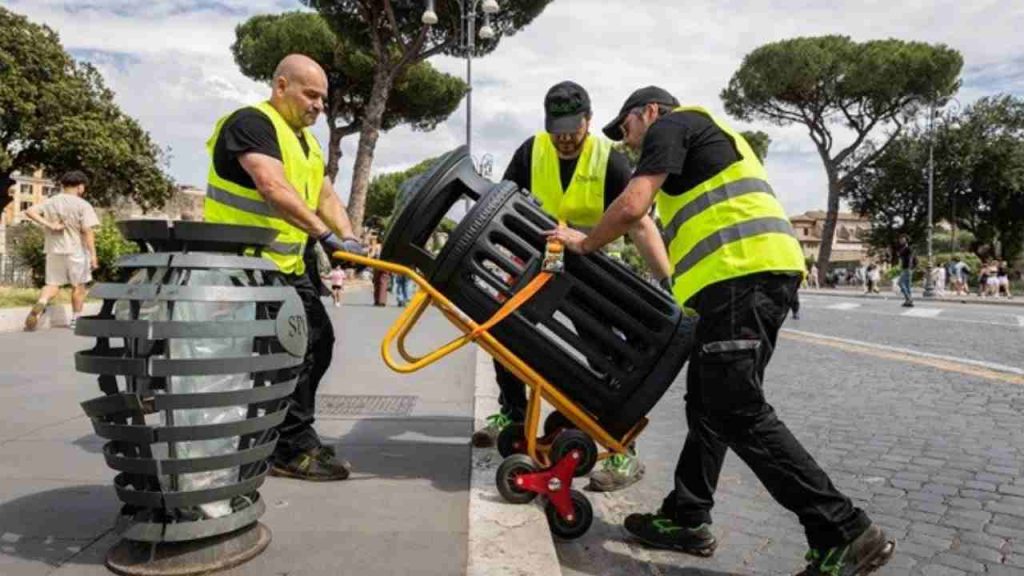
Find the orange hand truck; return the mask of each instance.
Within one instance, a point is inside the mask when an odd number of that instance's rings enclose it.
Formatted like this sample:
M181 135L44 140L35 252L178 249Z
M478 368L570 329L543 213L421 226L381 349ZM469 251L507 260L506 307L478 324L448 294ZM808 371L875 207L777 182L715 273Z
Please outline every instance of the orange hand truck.
M591 414L581 408L491 334L489 330L525 303L547 283L553 273L542 271L512 297L487 321L477 324L413 269L398 264L339 251L333 254L334 259L407 276L421 288L387 332L381 344L381 354L386 365L398 373L410 373L420 370L472 342L481 347L530 388L525 424L521 427L512 424L504 429L498 443L503 460L497 471L496 480L498 491L507 502L526 505L540 495L546 498L545 511L552 533L563 539L576 539L588 530L593 520L593 510L586 496L572 487L572 478L588 474L598 461L617 453L624 454L649 422L644 418L621 437L614 436L604 429ZM431 304L464 333L424 356L413 356L407 348L404 340ZM550 404L555 410L544 423L543 435L538 436L542 402ZM404 362L397 361L391 353L394 347Z

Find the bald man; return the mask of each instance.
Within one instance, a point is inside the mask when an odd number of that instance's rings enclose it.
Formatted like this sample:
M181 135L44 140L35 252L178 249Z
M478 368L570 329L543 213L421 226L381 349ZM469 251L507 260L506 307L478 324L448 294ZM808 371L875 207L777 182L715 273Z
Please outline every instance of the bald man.
M303 55L288 55L276 66L270 100L240 109L220 119L207 145L211 158L204 210L206 222L258 226L278 230L277 238L262 254L275 263L285 283L296 288L306 311L309 341L303 364L297 370L297 380L284 422L278 427L279 437L272 460L271 475L317 481L343 480L349 476L350 464L338 458L331 447L323 446L313 427L316 390L331 361L334 341L332 325L320 297L320 281L316 266L314 238L330 254L338 250L365 254L330 180L324 177L324 155L310 128L323 111L329 83L318 63Z

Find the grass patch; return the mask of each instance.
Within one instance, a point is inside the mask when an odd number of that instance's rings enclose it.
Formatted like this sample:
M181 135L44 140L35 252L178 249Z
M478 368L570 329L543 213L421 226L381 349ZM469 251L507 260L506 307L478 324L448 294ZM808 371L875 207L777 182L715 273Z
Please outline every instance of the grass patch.
M26 288L17 288L0 286L0 308L6 308L30 306L37 302L40 293L40 289ZM70 303L71 288L61 289L59 295L50 303L65 304Z

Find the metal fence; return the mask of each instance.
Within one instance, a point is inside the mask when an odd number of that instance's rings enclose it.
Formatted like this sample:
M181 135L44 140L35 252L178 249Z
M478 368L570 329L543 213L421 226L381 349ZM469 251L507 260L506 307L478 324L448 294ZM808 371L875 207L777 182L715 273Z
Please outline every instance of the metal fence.
M33 287L31 269L22 264L9 254L0 253L0 286Z

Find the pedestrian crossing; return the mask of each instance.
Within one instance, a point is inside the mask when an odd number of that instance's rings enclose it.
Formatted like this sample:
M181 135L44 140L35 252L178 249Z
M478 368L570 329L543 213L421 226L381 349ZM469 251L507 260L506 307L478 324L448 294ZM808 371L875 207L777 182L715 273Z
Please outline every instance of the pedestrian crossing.
M922 308L911 308L901 314L900 316L922 318L934 318L939 316L943 311L943 309L935 308Z
M1009 313L995 309L981 311L972 308L964 309L953 307L939 307L923 305L919 301L915 308L902 308L895 302L880 305L876 302L867 301L863 302L843 301L836 302L833 298L816 298L812 296L807 299L807 308L855 314L859 315L864 314L874 316L902 317L917 320L934 320L957 323L979 324L1010 327L1024 329L1024 315Z

